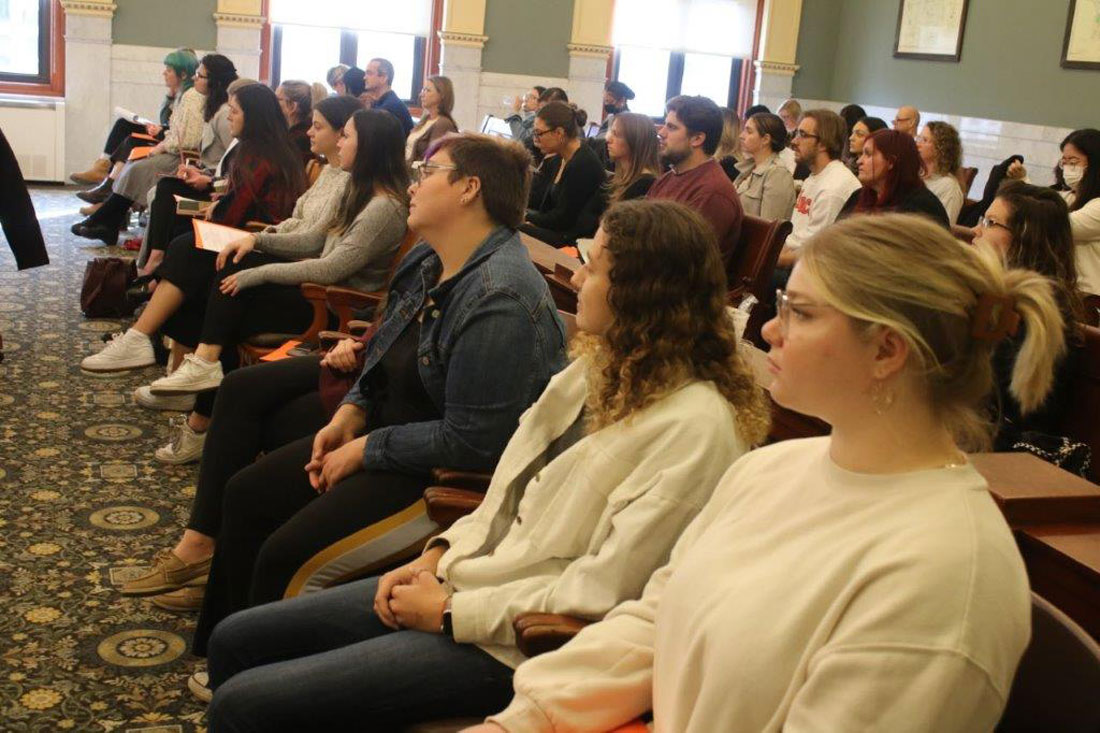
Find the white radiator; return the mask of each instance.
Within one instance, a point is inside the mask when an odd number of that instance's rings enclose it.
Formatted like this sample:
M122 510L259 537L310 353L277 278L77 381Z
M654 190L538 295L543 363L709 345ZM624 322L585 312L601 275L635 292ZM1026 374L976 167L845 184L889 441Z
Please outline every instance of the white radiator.
M67 180L64 168L64 130L65 104L63 99L0 96L0 127L13 149L24 178L29 181L61 182Z

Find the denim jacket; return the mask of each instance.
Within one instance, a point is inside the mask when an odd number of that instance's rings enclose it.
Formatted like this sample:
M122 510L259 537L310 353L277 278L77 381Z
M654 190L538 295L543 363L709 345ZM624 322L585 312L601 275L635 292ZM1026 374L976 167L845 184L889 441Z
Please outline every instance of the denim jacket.
M565 331L543 277L538 273L517 233L501 226L487 237L455 276L436 285L443 265L437 254L424 241L414 246L394 274L382 323L368 344L362 373L342 403L352 403L370 413L372 397L367 376L423 306L424 310L417 356L419 376L443 418L438 420L385 427L370 431L363 457L364 468L424 474L437 467L491 471L518 424L519 416L540 396L550 377L565 366Z

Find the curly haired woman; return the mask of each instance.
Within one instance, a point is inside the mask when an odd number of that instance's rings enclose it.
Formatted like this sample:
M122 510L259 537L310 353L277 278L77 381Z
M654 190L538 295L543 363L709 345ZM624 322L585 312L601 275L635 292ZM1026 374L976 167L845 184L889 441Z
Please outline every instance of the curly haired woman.
M926 124L916 141L921 160L924 166L922 177L929 190L939 198L947 212L950 223L954 224L963 205L965 196L955 174L962 162L962 147L958 132L952 125L941 121L934 121Z
M366 720L382 731L420 720L488 713L510 700L512 671L525 657L516 647L512 621L523 612L571 613L597 620L619 602L639 596L649 575L666 562L673 543L707 500L726 467L765 436L769 418L763 395L737 350L737 339L724 307L725 280L712 230L697 214L673 202L637 201L615 204L605 215L588 263L575 277L580 290L574 362L552 379L506 446L481 507L429 542L422 556L386 575L237 613L216 627L209 645L210 680L214 691L209 730L336 728L348 720ZM657 273L651 262L667 262Z

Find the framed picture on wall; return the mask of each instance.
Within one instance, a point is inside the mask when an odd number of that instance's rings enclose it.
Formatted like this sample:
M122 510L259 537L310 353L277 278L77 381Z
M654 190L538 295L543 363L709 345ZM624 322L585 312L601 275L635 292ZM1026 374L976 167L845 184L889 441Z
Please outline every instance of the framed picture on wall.
M1061 64L1065 68L1100 70L1100 0L1070 0Z
M961 57L961 50L969 0L899 0L899 11L894 53L894 57L958 62Z

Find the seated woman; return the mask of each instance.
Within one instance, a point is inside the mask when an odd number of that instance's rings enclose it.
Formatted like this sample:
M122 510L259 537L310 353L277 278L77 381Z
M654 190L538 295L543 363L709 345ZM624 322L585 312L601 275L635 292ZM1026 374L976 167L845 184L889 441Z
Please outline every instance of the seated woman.
M305 81L289 80L281 82L275 93L281 110L286 120L291 143L299 152L304 167L313 157L310 141L307 133L310 128L312 119L313 91L312 86Z
M555 246L571 245L579 237L590 237L596 231L580 221L582 212L607 178L606 173L597 156L579 137L578 115L583 114L565 102L549 102L537 112L533 128L533 141L545 156L537 174L543 185L532 185L533 194L522 231Z
M926 124L917 139L917 146L924 169L922 176L926 186L943 204L950 224L955 224L964 202L964 193L955 174L962 163L962 147L957 130L946 122L934 121Z
M790 220L796 197L794 181L790 172L779 160L779 153L787 146L787 133L782 119L770 113L752 115L745 123L741 136L742 151L748 156L736 168L738 174L734 180L743 210L747 214L770 220Z
M660 172L656 134L652 121L647 116L637 113L623 112L615 115L605 138L608 157L614 163L614 172L590 200L578 219L577 231L595 231L606 208L610 205L618 202L644 198Z
M227 192L208 209L207 217L218 224L238 228L249 220L280 221L290 213L297 198L305 188L304 172L296 153L289 143L286 125L273 91L263 85L249 84L230 97L228 119L231 131L237 139L229 166ZM149 303L133 326L107 344L104 350L81 361L81 368L93 372L113 372L145 367L155 363L151 337L177 313L186 301L203 305L215 278L215 253L196 247L194 232L175 237L156 273L159 283ZM191 307L169 327L173 330L199 327L202 309Z
M544 86L534 85L522 98L517 95L514 99L512 106L512 114L504 119L509 124L513 139L525 145L531 144L532 131L535 114L540 106L540 97L546 90Z
M859 214L884 213L889 212L922 214L932 219L948 230L949 224L946 211L936 196L929 191L921 179L922 164L913 138L907 134L891 130L880 130L869 137L865 143L860 159L858 177L863 188L854 192L841 211L841 217Z
M217 276L204 304L190 299L165 323L164 332L179 343L194 349L170 375L154 381L147 389L152 396L197 395L194 411L181 427L182 435L157 452L157 459L171 463L183 463L198 459L218 388L226 371L238 366L236 346L250 336L261 333L301 333L313 320L313 306L301 293L300 284L309 282L371 292L383 289L406 231L408 178L404 162L403 131L396 119L381 110L359 110L347 122L340 143L340 166L352 176L340 199L337 214L326 229L312 228L297 232L251 234L228 244L216 257ZM197 252L193 257L201 263L210 259Z
M429 76L420 93L420 101L423 112L420 120L410 132L406 142L406 158L410 164L423 159L428 148L446 134L457 132L458 128L451 115L454 104L454 91L452 82L447 76Z
M346 95L346 90L343 80L344 75L351 67L341 63L329 69L326 73L326 82L336 95Z
M215 54L204 56L196 72L194 88L185 93L172 121L165 139L155 147L148 157L124 165L115 188L108 178L102 196L103 206L86 219L72 227L72 233L91 239L99 239L109 245L117 244L119 230L135 203L145 205L148 191L167 176L180 175L182 150L201 149L200 161L203 166L213 168L227 150L233 137L228 121L228 87L237 77L235 67L226 57Z
M725 310L725 280L712 229L697 213L673 202L639 201L615 204L605 215L588 264L578 270L577 359L552 380L511 438L480 507L429 542L422 556L386 575L243 612L219 624L210 641L209 668L214 697L209 713L211 731L234 731L250 725L265 730L335 729L345 720L368 720L372 729L397 730L407 723L449 716L486 714L507 699L512 669L525 659L516 647L512 622L523 611L571 612L596 620L622 600L637 597L650 573L664 563L675 540L699 510L730 463L765 436L769 419L764 396L738 351L737 339ZM292 689L274 682L287 674L297 681Z
M1082 344L1078 325L1086 320L1085 309L1078 289L1073 240L1068 209L1062 197L1055 191L1015 181L1002 183L997 196L976 229L975 245L988 245L999 252L1009 267L1027 268L1046 276L1051 282L1062 318L1066 342L1072 347ZM1019 440L1034 443L1044 440L1037 433L1049 437L1059 436L1058 423L1073 397L1069 389L1070 372L1078 355L1074 347L1057 364L1052 388L1045 400L1026 412L1011 391L1012 367L1026 340L1026 324L1014 335L1001 343L994 355L996 388L994 413L1000 416L994 447L997 451L1010 451Z
M1075 255L1081 290L1088 295L1100 296L1100 129L1081 129L1073 132L1064 139L1061 146L1062 155L1060 163L1062 177L1068 189L1064 194L1070 210L1070 219L1075 246Z
M1013 366L1013 393L1028 408L1041 403L1051 383L1054 358L1063 345L1058 310L1046 278L1028 271L1006 271L994 252L964 245L923 217L891 215L847 219L827 228L804 245L775 318L765 325L772 398L780 405L829 422L832 435L773 444L746 455L725 474L707 505L677 543L669 563L651 578L640 601L623 604L557 651L526 661L516 672L513 704L474 731L610 730L651 709L658 730L992 731L1001 714L1030 631L1028 578L1010 529L964 452L990 444L982 407L993 386L992 353L1008 326L1021 317L1029 333Z
M858 175L859 160L863 150L864 144L871 134L889 127L885 121L878 117L866 116L859 119L852 127L848 138L849 142L849 147L843 159L853 173Z
M713 155L732 182L738 175L737 166L745 160L747 156L746 152L742 149L741 136L741 121L736 112L726 107L722 107L723 124L722 131L718 146Z
M164 67L162 77L168 91L159 112L159 123L143 125L121 118L117 119L107 137L103 152L87 171L72 174L69 178L76 183L98 185L109 177L117 178L123 164L128 160L130 152L136 147L143 147L156 144L143 140L135 140L131 135L144 134L162 141L170 125L171 117L179 105L183 95L192 88L196 69L199 62L193 50L182 48L168 54L163 61Z

